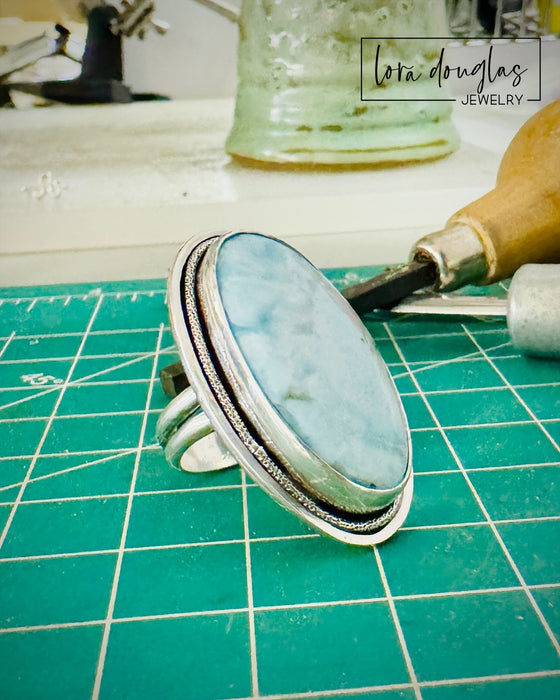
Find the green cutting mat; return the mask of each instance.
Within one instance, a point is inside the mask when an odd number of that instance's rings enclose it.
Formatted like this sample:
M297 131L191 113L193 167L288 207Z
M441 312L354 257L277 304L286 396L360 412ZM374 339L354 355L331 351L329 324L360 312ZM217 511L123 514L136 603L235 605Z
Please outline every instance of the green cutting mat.
M378 549L350 547L317 534L275 504L236 469L209 475L187 475L169 468L154 440L155 420L167 402L156 380L159 368L177 359L168 324L163 281L2 291L0 303L0 698L115 698L210 699L258 697L293 699L327 697L423 700L556 699L560 698L560 363L523 359L511 348L503 322L408 318L367 322L402 394L412 433L416 479L412 510L400 533ZM331 278L348 283L368 271L332 271Z

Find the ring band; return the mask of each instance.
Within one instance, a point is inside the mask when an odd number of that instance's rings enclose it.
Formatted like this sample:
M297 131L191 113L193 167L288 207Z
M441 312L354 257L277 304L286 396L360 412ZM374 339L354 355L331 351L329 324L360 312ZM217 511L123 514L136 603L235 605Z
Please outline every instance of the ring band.
M156 428L157 439L164 449L167 461L175 468L190 472L203 472L219 470L237 464L236 460L228 451L216 435L209 419L201 410L193 388L189 387L173 399L159 417Z
M166 444L171 436L178 428L183 423L201 409L194 391L190 386L174 399L173 399L159 417L156 428L156 436L160 444Z

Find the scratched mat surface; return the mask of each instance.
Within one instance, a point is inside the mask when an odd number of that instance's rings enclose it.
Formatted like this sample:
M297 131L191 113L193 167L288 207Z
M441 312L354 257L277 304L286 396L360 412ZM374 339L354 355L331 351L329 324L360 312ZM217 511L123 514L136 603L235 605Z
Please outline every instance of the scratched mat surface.
M155 421L166 400L156 380L159 369L177 358L168 324L163 281L0 291L0 698L150 698L210 700L251 697L288 698L338 697L386 700L523 699L557 700L560 695L560 363L522 358L509 344L504 322L458 319L369 319L367 323L402 395L412 432L416 479L413 506L401 533L377 549L351 547L318 535L274 503L235 468L210 475L187 475L168 467L154 438ZM332 271L334 281L358 279L357 271Z

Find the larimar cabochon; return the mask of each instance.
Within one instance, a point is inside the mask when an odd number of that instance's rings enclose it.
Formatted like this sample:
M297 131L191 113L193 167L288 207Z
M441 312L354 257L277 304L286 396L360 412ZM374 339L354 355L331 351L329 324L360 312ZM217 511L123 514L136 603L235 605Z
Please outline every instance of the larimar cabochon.
M221 244L217 255L216 274L218 290L231 332L249 369L268 400L285 422L306 446L333 468L350 479L369 487L392 490L403 480L407 464L407 432L405 418L387 370L363 324L339 302L340 296L321 273L293 249L275 240L256 235L238 234L227 239Z
M344 298L310 262L286 243L260 234L236 232L202 237L188 241L178 256L168 284L171 324L186 374L218 442L247 473L276 500L325 533L354 544L374 544L385 540L399 528L406 516L413 495L410 440L406 419L396 388L366 328ZM192 448L185 444L185 458Z

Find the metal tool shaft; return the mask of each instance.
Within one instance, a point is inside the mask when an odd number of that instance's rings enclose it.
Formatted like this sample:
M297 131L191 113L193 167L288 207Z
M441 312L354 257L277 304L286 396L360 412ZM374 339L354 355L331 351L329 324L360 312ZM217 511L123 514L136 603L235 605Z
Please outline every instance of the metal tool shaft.
M506 317L512 345L527 355L551 357L560 358L560 264L528 264L521 267L512 278L507 298L448 295L440 295L428 292L412 295L391 309L396 313L406 313L452 315L466 315L478 317Z
M412 295L404 299L391 310L396 313L412 313L436 315L463 315L479 317L507 317L508 303L506 298L493 297L465 296L439 294L427 292L425 293Z

